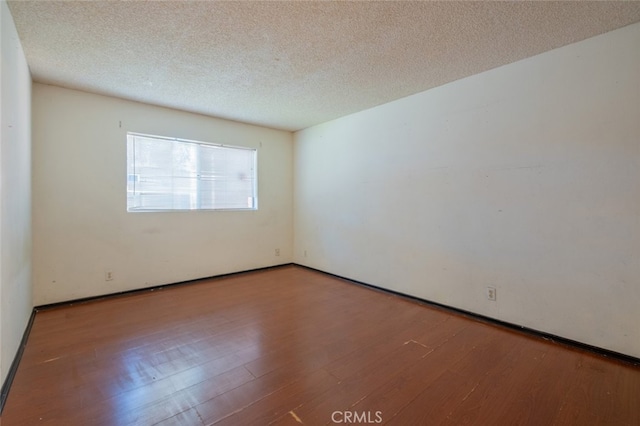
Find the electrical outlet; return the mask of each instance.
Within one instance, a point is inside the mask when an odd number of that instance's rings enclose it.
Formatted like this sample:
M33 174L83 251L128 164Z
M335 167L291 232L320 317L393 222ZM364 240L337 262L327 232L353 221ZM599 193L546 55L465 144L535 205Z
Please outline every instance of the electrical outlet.
M275 256L280 256L280 250L281 249L277 248L275 250Z
M486 296L488 300L492 301L496 301L497 299L497 292L496 288L492 287L487 287L486 290Z
M307 256L307 252L308 251L304 250L304 255L305 259Z
M114 277L113 278L113 273L112 271L109 271L105 272L105 281L112 281Z

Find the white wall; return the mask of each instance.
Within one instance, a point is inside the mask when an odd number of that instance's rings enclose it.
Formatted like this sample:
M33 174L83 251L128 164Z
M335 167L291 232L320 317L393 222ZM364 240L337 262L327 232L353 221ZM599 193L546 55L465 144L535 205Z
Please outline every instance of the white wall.
M640 23L296 133L295 138L294 173L295 261L328 272L637 357L640 353ZM497 287L497 301L489 302L484 295L487 286Z
M34 84L33 108L34 304L39 305L187 280L292 262L292 133L285 132L41 84ZM126 135L128 131L258 148L259 211L220 211L141 213L126 213ZM113 271L114 281L105 281L105 272ZM275 248L280 248L280 257L275 256Z
M6 2L2 0L0 4L0 39L1 49L0 76L0 254L0 383L4 383L9 369L15 356L32 310L31 277L31 174L30 153L31 127L31 77L15 27Z

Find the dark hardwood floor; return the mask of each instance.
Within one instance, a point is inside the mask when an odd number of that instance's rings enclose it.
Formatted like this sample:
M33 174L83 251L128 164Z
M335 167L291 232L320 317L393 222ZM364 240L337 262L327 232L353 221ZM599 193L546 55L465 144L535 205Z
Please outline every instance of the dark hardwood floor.
M475 320L295 266L282 267L38 312L23 356L1 418L2 426L27 425L289 425L366 424L411 425L640 425L640 367Z

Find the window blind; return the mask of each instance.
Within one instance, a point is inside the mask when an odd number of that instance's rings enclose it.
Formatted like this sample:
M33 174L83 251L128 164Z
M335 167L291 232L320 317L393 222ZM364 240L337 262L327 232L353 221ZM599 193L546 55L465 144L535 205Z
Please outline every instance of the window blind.
M257 153L255 149L236 147L131 133L127 133L127 211L183 210L257 209L256 187L256 161Z

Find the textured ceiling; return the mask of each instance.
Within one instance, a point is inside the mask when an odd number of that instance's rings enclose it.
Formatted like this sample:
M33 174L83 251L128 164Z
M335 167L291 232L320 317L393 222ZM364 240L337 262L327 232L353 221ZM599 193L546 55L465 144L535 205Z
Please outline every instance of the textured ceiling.
M477 73L640 21L640 2L356 2L80 1L9 1L9 5L35 81L288 130L298 130L450 82Z

